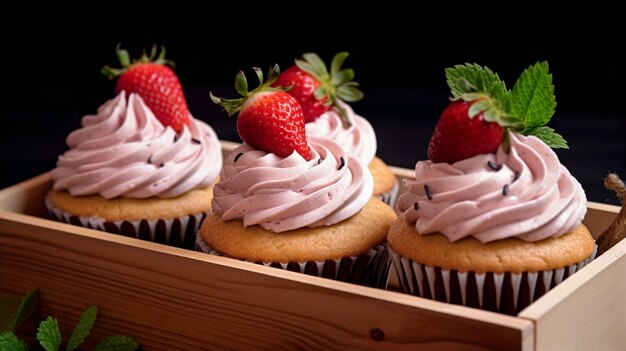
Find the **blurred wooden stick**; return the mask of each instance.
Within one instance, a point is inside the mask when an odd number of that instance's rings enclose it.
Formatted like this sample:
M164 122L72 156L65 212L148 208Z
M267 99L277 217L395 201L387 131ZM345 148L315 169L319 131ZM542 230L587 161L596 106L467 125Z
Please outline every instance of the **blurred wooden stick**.
M606 188L614 191L622 204L622 208L618 215L611 225L599 236L596 242L598 246L598 256L607 251L625 237L626 237L626 205L625 201L626 197L626 186L617 174L609 173L605 178L604 183Z

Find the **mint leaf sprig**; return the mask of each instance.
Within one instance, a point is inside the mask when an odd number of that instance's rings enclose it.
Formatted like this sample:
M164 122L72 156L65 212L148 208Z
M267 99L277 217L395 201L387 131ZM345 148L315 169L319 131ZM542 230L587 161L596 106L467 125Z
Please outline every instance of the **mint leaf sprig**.
M0 350L5 351L29 351L28 345L17 337L13 332L20 323L33 313L38 302L38 297L37 290L33 290L23 298L15 316L14 322L11 326L10 331L0 333ZM83 312L73 331L69 341L66 346L65 350L70 351L74 350L81 345L89 334L96 320L98 309L96 305L90 305ZM57 319L48 315L48 319L40 322L36 336L43 349L47 351L58 351L62 343L62 338ZM107 337L96 346L95 351L132 351L137 349L139 345L133 338L121 335L117 335Z
M552 81L552 76L549 71L547 62L538 62L525 70L517 80L512 90L507 89L505 84L498 75L486 67L474 64L457 65L453 68L446 69L447 82L451 90L453 100L462 99L466 101L476 101L471 107L469 113L470 118L482 113L485 120L489 122L495 122L506 128L524 135L534 135L553 148L568 148L567 143L562 136L546 125L554 114L556 103Z

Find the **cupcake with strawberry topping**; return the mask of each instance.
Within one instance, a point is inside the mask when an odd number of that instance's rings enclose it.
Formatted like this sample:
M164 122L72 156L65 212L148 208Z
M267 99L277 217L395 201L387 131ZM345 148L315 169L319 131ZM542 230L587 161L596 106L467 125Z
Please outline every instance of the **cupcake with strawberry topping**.
M296 59L295 64L280 74L274 85L288 88L287 92L298 100L303 110L306 132L309 137L319 137L331 139L338 143L351 155L358 158L367 165L373 176L374 184L373 194L388 204L393 206L399 188L399 184L395 176L387 165L376 155L377 145L376 135L372 126L366 119L356 113L346 102L354 102L363 99L363 93L358 88L358 83L353 81L355 72L351 69L340 69L348 55L345 51L336 55L332 60L330 72L321 58L316 53L307 53L303 55L303 59Z
M228 100L211 95L212 100L223 107L230 116L238 112L237 131L244 142L226 158L219 182L215 185L212 212L204 221L198 233L198 247L204 252L347 282L376 287L386 287L390 261L385 242L386 232L396 216L391 208L372 195L373 179L366 166L335 142L327 138L306 137L302 108L296 99L279 88L270 87L280 72L277 65L269 71L266 83L261 70L254 68L261 83L259 87L249 92L243 71L236 76L236 88L243 98Z
M594 258L596 247L593 239L582 221L586 212L586 196L580 184L561 163L551 148L567 147L565 140L546 125L552 116L556 105L552 80L546 63L538 63L525 70L510 92L495 72L477 65L460 65L445 71L452 94L452 102L443 112L431 138L428 150L429 160L416 162L415 180L406 180L407 192L399 197L397 204L400 215L389 231L388 240L398 278L404 291L417 296L509 314L516 314L557 284L580 269Z
M145 56L131 64L126 51L118 49L118 54L124 70L115 70L105 67L104 72L120 75L116 85L116 96L99 107L95 115L87 115L82 118L82 127L70 133L66 140L70 150L59 156L56 167L51 173L54 183L46 198L46 204L52 217L60 221L95 229L190 249L195 248L195 232L211 207L212 189L222 165L221 147L216 134L209 125L190 116L178 77L165 63L164 49L155 61L155 49L150 57Z

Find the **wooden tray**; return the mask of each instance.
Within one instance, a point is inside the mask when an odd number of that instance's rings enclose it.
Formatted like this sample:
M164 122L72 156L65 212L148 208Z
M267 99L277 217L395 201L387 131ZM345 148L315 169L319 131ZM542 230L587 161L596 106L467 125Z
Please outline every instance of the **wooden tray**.
M626 346L626 240L622 242L536 301L517 316L509 316L420 298L393 291L398 286L392 271L389 291L353 285L115 235L47 220L43 199L51 184L49 172L24 182L0 191L0 291L23 294L34 288L39 288L42 314L57 316L66 338L85 306L96 303L101 310L89 340L95 343L107 335L123 334L135 337L145 350L202 349L303 349L336 350L359 349L394 350L624 350ZM620 209L615 206L589 203L585 223L596 236L607 227ZM400 178L414 176L411 170L392 168ZM237 144L223 141L225 153Z

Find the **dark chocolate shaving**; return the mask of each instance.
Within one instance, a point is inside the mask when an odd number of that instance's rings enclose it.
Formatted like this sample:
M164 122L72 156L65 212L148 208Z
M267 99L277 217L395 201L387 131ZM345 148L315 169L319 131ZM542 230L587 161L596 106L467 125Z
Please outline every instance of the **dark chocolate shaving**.
M152 164L152 156L154 155L150 155L150 156L147 161L147 163Z
M416 210L420 209L419 208L418 202L415 202L413 206L414 209Z
M427 196L429 200L432 200L433 197L428 185L424 185L424 189Z
M323 158L319 158L318 161L318 165L322 163L324 159Z
M513 183L514 182L518 180L521 174L520 171L515 171L515 175L513 179Z
M499 171L502 167L502 165L491 161L488 161L487 164L489 167L495 171Z
M192 142L197 144L201 144L201 141L197 139L193 138L191 138L191 140Z
M174 138L174 142L177 142L178 140L178 135L175 135Z
M161 162L160 167L164 167L164 163L162 163Z
M242 153L240 153L236 155L234 159L234 162L237 162L239 158L244 154Z
M505 197L508 193L509 189L509 185L507 184L505 184L502 190L502 193Z
M338 170L341 170L345 165L345 161L343 157L340 157L340 166L339 164Z

